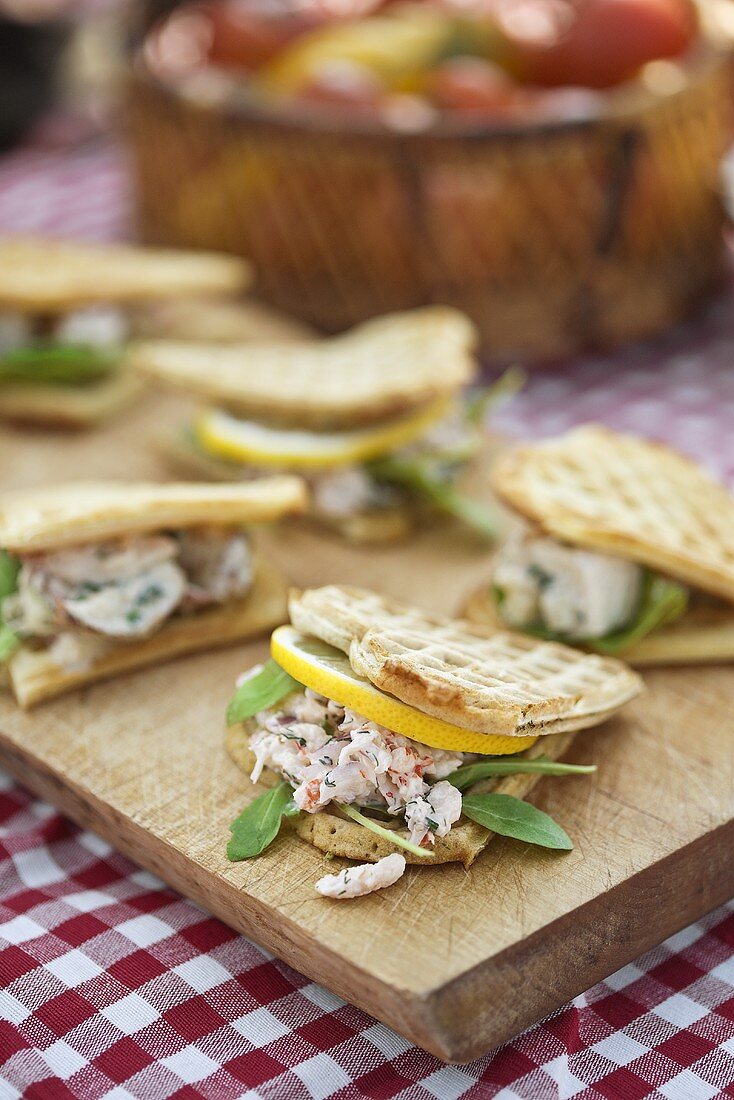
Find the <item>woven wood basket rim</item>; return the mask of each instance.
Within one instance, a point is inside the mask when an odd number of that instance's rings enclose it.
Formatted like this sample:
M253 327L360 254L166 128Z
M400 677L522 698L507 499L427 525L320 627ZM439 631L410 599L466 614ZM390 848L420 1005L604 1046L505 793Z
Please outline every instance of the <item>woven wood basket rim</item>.
M440 119L435 126L415 131L392 130L383 123L357 116L343 117L311 109L298 113L291 108L287 111L252 102L234 82L222 82L223 95L210 98L197 98L174 81L155 73L146 63L142 47L135 51L129 73L133 85L139 84L190 110L224 119L234 124L243 123L249 128L287 136L303 134L313 138L319 136L344 139L362 139L401 146L437 141L497 143L523 142L529 139L560 137L612 127L616 129L635 121L652 109L675 101L708 80L713 73L731 64L734 53L734 42L708 36L685 60L684 65L688 78L683 86L666 93L656 93L645 89L613 91L606 99L606 108L601 114L578 118L493 123L475 122L469 119Z

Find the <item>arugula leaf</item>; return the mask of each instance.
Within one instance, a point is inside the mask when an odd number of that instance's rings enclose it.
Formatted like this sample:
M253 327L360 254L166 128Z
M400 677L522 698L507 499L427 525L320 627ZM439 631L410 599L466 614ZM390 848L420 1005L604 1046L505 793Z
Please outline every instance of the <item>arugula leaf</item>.
M429 857L432 852L428 849L422 848L406 840L391 830L383 827L373 820L364 816L353 805L342 803L336 803L340 810L354 821L396 846L404 849L421 858Z
M291 692L302 688L302 685L281 668L274 660L270 659L257 674L245 680L236 691L227 709L226 718L228 726L241 722L274 705Z
M5 623L0 622L0 664L6 661L12 654L20 643L20 640L15 632Z
M506 370L495 382L488 386L471 391L466 400L466 413L468 421L475 425L483 425L489 413L510 399L523 389L527 381L527 374L521 367L514 365Z
M297 816L299 811L292 799L293 790L288 783L283 782L276 787L265 792L248 805L230 826L232 835L227 847L227 856L230 861L238 861L252 858L262 853L278 835L283 817Z
M684 585L646 570L641 598L635 616L626 627L600 638L573 638L570 644L578 644L606 655L622 654L655 630L670 624L684 614L688 606L689 592ZM537 625L522 626L523 632L545 640L569 643L569 637ZM500 612L505 594L499 587L493 586L494 599Z
M121 351L117 347L103 348L49 342L9 350L0 357L0 382L14 382L63 385L85 385L99 380L110 374L115 367Z
M13 594L17 589L17 579L20 568L20 562L14 557L4 550L0 550L0 601L4 600L7 596Z
M498 793L466 795L462 802L462 811L466 816L495 833L544 847L559 850L572 850L573 843L563 829L548 815L534 806L510 795Z
M20 562L4 550L0 550L0 663L5 662L17 647L20 641L17 635L8 624L3 621L2 608L3 600L17 590L17 579L20 568Z
M682 584L648 572L645 579L641 600L634 620L624 628L601 639L595 640L589 644L598 651L605 654L616 654L622 652L641 640L653 631L669 624L683 615L687 609L689 596L688 589Z
M387 455L367 464L368 472L377 480L401 486L426 499L435 507L453 516L484 537L492 540L496 538L499 524L496 512L480 502L460 492L454 484L457 469L471 459L481 447L483 435L481 430L489 409L516 393L525 383L526 376L519 367L510 367L494 384L477 390L465 400L463 410L466 428L466 441L451 448L424 452Z
M519 774L542 774L546 775L591 774L597 770L596 765L579 765L553 761L544 756L540 756L533 759L513 758L496 758L460 766L457 770L446 777L447 781L461 791L465 790L481 780L489 777Z
M497 517L494 512L481 503L459 492L451 482L456 468L431 455L406 457L386 456L367 465L368 471L376 480L401 485L424 497L441 510L450 514L489 539L496 538L498 527Z

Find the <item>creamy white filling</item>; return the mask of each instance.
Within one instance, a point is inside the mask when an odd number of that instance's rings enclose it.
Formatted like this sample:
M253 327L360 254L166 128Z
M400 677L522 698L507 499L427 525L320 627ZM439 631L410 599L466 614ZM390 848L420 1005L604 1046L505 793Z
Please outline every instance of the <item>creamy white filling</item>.
M215 529L182 531L178 537L178 559L188 579L189 588L188 595L193 602L209 602L222 603L242 595L250 588L253 576L252 552L247 538L239 532L223 538L221 533Z
M32 328L30 320L26 317L20 314L5 312L0 314L0 356L20 347L27 345L32 340Z
M31 344L41 335L48 340L61 343L99 348L113 347L124 343L130 336L130 321L125 311L115 306L95 306L71 311L56 318L43 318L28 314L9 312L0 312L0 355Z
M136 577L162 563L173 561L178 553L175 538L163 536L139 536L134 538L113 540L103 543L60 550L33 558L31 564L35 571L42 571L70 585L119 583Z
M381 485L372 478L366 469L360 466L343 466L328 472L309 477L314 511L328 518L348 518L393 503L396 496L388 487Z
M71 642L75 636L127 640L148 636L161 626L174 614L240 597L250 590L253 576L251 552L245 533L208 527L174 534L125 538L21 558L17 592L3 600L3 616L8 625L24 639L53 639L47 651L60 666L74 670L99 652L89 642Z
M634 614L640 600L644 578L643 568L631 562L605 554L579 549L535 533L527 528L520 528L507 539L496 560L493 581L502 594L501 613L507 624L517 627L540 625L548 630L571 639L602 637L626 625Z
M149 634L173 613L182 601L186 586L186 576L174 562L163 562L133 577L114 583L107 583L92 591L81 586L59 602L72 619L96 632L116 638L133 638Z
M110 306L96 306L71 312L62 316L54 327L53 338L62 343L74 344L101 348L114 346L122 343L128 338L130 329L128 317L123 310Z

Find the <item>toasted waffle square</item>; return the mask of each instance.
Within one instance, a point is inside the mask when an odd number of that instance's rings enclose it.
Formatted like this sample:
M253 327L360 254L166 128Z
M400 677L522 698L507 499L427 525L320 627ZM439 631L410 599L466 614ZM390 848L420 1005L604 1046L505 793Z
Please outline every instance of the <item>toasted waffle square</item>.
M201 298L182 297L148 302L135 311L134 330L137 336L144 339L181 340L209 343L289 343L317 339L318 333L303 322L275 310L253 299L241 300L222 299L209 301Z
M81 386L45 385L14 383L0 386L0 419L21 423L68 429L83 429L107 420L138 398L145 388L141 380L130 371L116 371L110 376L91 385Z
M289 608L293 626L347 652L353 669L383 691L426 713L460 727L488 733L525 736L532 732L542 734L574 730L596 725L641 691L641 679L621 661L584 653L570 647L505 631L493 632L467 622L432 615L359 589L331 586L291 596Z
M32 313L63 313L79 307L101 303L137 302L196 294L237 293L246 288L252 279L250 265L242 259L213 253L152 249L119 244L95 244L27 237L11 237L0 240L0 309Z
M34 552L148 531L211 524L235 525L274 521L288 514L302 512L308 502L305 483L298 477L282 476L228 485L208 485L199 483L91 482L80 481L0 494L0 547L15 552Z
M548 441L511 448L498 459L492 470L492 483L497 493L518 512L534 521L544 532L572 544L629 559L730 601L734 600L734 498L694 462L665 446L590 424Z
M467 317L453 309L435 306L374 319L341 335L317 341L220 346L215 343L201 344L167 341L151 341L138 344L129 354L129 362L146 376L206 398L236 412L301 427L351 426L382 420L453 393L469 383L478 371L474 355L476 337L474 327Z

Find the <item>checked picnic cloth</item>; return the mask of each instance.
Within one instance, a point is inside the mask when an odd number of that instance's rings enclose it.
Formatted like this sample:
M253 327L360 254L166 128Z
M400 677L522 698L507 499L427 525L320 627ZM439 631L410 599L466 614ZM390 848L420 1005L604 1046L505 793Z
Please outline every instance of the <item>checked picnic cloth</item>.
M734 1095L734 903L692 925L497 1051L464 1066L447 1066L258 948L0 775L0 1100L129 1100L236 1100L359 1100L486 1100L564 1100L576 1098L699 1100ZM734 284L704 316L654 342L610 357L593 356L536 377L497 417L498 428L519 435L552 433L588 419L669 439L734 484ZM32 144L0 161L0 232L42 232L107 240L130 233L125 162L115 147L62 128L46 128Z

